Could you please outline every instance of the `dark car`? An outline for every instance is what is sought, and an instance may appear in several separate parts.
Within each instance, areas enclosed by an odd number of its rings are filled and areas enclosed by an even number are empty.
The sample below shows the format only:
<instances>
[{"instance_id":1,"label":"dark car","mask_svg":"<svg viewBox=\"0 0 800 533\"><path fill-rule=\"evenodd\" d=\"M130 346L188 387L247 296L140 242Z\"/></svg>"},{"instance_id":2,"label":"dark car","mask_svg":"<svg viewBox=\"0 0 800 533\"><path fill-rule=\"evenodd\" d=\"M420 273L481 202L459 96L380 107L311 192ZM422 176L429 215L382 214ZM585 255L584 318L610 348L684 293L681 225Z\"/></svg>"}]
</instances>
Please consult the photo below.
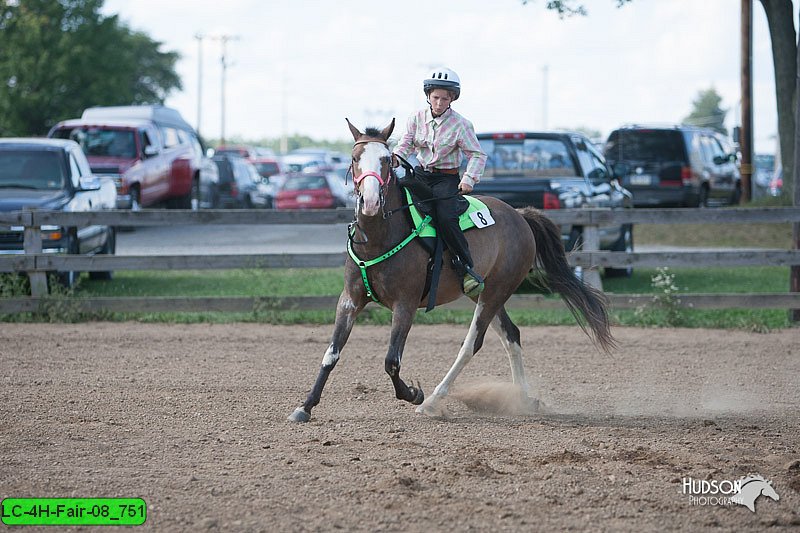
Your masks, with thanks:
<instances>
[{"instance_id":1,"label":"dark car","mask_svg":"<svg viewBox=\"0 0 800 533\"><path fill-rule=\"evenodd\" d=\"M661 126L655 127L635 125L619 128L611 133L606 143L605 152L606 159L612 164L623 185L634 194L634 206L667 206L690 207L706 206L710 203L737 204L741 196L741 182L736 155L731 147L724 148L718 133L712 130L690 126Z\"/></svg>"},{"instance_id":2,"label":"dark car","mask_svg":"<svg viewBox=\"0 0 800 533\"><path fill-rule=\"evenodd\" d=\"M494 196L517 208L529 206L541 209L556 209L590 207L622 208L631 206L631 193L619 185L602 155L588 138L578 133L562 132L511 132L505 133L482 133L477 136L487 160L483 177L474 189L474 194ZM606 250L633 251L633 229L631 224L599 227L600 247ZM580 241L582 233L581 226L562 226L562 238L568 250L572 250ZM623 272L608 268L606 274L616 275Z\"/></svg>"},{"instance_id":3,"label":"dark car","mask_svg":"<svg viewBox=\"0 0 800 533\"><path fill-rule=\"evenodd\" d=\"M318 209L355 206L355 198L344 182L336 173L330 172L320 173L300 173L288 175L286 180L275 198L274 207L278 209Z\"/></svg>"},{"instance_id":4,"label":"dark car","mask_svg":"<svg viewBox=\"0 0 800 533\"><path fill-rule=\"evenodd\" d=\"M217 190L217 205L221 207L243 208L248 209L255 207L270 207L266 205L259 205L261 196L257 193L257 186L261 181L261 177L253 164L244 158L228 154L216 155L212 158L218 169L219 179Z\"/></svg>"},{"instance_id":5,"label":"dark car","mask_svg":"<svg viewBox=\"0 0 800 533\"><path fill-rule=\"evenodd\" d=\"M59 211L93 211L116 208L116 190L112 179L95 177L92 173L89 164L79 145L73 141L50 139L9 138L0 140L0 211L7 212L31 208ZM81 228L52 226L41 227L43 253L91 254L115 254L115 229L101 224ZM8 230L0 230L0 254L23 254L24 236L22 227L12 227ZM64 285L71 287L79 276L79 272L65 272L58 275ZM89 275L94 279L111 279L112 272L94 272Z\"/></svg>"}]
</instances>

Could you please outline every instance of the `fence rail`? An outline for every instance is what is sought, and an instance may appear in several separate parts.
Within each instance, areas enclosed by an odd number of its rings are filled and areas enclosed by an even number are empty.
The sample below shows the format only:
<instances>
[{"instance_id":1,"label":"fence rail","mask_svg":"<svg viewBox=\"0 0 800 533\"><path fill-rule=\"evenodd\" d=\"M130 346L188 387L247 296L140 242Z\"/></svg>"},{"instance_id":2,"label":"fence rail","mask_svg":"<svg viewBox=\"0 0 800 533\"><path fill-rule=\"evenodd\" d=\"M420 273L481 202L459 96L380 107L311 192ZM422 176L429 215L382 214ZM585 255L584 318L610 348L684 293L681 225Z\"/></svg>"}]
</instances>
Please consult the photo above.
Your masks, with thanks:
<instances>
[{"instance_id":1,"label":"fence rail","mask_svg":"<svg viewBox=\"0 0 800 533\"><path fill-rule=\"evenodd\" d=\"M25 254L0 255L0 272L25 272L31 279L32 297L0 299L0 313L34 312L48 301L45 276L47 272L72 270L83 271L266 268L326 268L342 266L346 260L346 253L121 256L87 256L42 254L40 227L47 225L78 227L90 225L142 226L225 224L337 224L350 222L354 213L349 209L306 211L228 210L178 211L172 210L118 211L71 213L32 210L0 214L0 226L22 226L25 231ZM556 223L582 226L584 231L584 249L570 254L570 264L584 268L587 281L602 288L597 267L673 266L678 267L717 266L800 266L800 250L743 249L654 252L607 252L598 250L597 230L599 226L615 224L768 223L800 223L800 207L782 208L658 209L615 210L607 209L586 209L547 211L547 216ZM336 303L336 297L262 298L258 297L206 298L75 298L75 305L86 311L195 311L199 310L247 312L260 309L281 310L332 309ZM767 308L800 309L800 293L789 292L772 294L680 294L680 306L693 308ZM560 300L532 295L515 295L509 303L508 308L533 308L550 309L564 307ZM652 301L652 295L607 294L612 306L619 309L642 307ZM451 308L468 308L472 302L462 301L447 306Z\"/></svg>"}]
</instances>

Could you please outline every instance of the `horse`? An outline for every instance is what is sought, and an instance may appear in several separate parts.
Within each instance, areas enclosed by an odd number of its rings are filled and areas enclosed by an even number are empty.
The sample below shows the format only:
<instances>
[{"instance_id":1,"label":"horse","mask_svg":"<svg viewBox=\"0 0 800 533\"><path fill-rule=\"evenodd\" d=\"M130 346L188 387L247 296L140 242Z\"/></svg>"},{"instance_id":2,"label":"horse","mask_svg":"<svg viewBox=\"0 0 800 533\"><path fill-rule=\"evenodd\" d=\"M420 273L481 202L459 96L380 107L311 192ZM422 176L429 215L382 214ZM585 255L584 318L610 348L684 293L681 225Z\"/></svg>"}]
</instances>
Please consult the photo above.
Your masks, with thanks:
<instances>
[{"instance_id":1,"label":"horse","mask_svg":"<svg viewBox=\"0 0 800 533\"><path fill-rule=\"evenodd\" d=\"M484 277L485 289L473 300L476 305L470 326L453 365L427 399L420 384L407 384L399 377L404 348L417 309L428 306L426 291L427 264L430 254L419 242L407 217L398 214L407 204L392 163L388 140L394 128L395 120L383 129L367 128L364 134L346 119L354 139L351 168L357 201L355 218L349 236L353 254L361 263L347 259L344 275L345 283L337 304L333 333L314 384L304 403L288 417L291 422L308 422L312 409L319 403L324 386L337 363L359 314L369 302L373 300L392 311L390 340L384 363L397 398L417 406L416 412L435 418L445 417L443 402L456 378L483 344L486 331L490 327L498 334L510 361L512 380L524 398L533 401L523 367L520 332L505 310L505 303L536 266L542 268L549 288L560 295L585 333L606 353L615 346L603 293L589 286L575 276L568 263L558 226L533 207L517 210L493 197L479 197L490 210L495 223L484 228L467 231L465 235L475 262L474 269ZM452 268L442 268L434 305L442 305L464 296L460 278ZM374 264L368 260L380 257L392 253L390 257ZM450 265L450 254L444 252L444 265Z\"/></svg>"}]
</instances>

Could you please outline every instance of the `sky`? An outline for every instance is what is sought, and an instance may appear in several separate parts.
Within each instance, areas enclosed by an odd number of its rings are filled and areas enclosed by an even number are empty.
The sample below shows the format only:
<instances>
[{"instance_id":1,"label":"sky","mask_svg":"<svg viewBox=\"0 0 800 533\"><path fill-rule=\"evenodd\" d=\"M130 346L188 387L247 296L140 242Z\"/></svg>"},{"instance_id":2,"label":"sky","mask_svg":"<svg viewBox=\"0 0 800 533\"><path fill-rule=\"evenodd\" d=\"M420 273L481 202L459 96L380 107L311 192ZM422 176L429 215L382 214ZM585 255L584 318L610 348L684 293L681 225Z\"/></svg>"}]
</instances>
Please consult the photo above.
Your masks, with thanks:
<instances>
[{"instance_id":1,"label":"sky","mask_svg":"<svg viewBox=\"0 0 800 533\"><path fill-rule=\"evenodd\" d=\"M401 2L361 0L105 0L104 15L116 14L132 29L145 32L167 50L181 53L176 67L184 88L169 95L165 104L177 109L207 138L220 138L223 129L221 36L231 36L226 45L224 136L250 139L277 138L284 134L304 134L316 139L348 140L345 116L363 131L368 126L383 126L396 116L395 137L403 132L409 114L426 105L421 83L437 65L452 68L461 77L462 95L452 107L472 121L477 132L588 128L600 131L603 138L620 125L634 123L678 123L689 114L699 92L713 87L722 97L722 107L728 109L726 127L740 123L740 0L636 0L618 9L615 0L582 0L589 15L562 19L545 8L546 0L468 0L405 0ZM753 101L755 150L759 153L775 152L777 117L771 45L763 6L753 0Z\"/></svg>"}]
</instances>

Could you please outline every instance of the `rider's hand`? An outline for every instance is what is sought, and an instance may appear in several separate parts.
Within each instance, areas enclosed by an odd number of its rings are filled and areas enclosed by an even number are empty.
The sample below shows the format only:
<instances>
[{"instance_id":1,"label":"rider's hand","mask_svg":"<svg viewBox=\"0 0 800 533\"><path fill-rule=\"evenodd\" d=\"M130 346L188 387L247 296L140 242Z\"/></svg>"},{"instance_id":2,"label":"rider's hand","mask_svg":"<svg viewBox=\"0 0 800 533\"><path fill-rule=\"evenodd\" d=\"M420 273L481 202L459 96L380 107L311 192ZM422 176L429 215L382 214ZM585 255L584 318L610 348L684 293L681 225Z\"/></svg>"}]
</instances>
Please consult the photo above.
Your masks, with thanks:
<instances>
[{"instance_id":1,"label":"rider's hand","mask_svg":"<svg viewBox=\"0 0 800 533\"><path fill-rule=\"evenodd\" d=\"M464 182L460 182L459 187L459 193L462 194L468 194L472 192L473 188L472 186Z\"/></svg>"},{"instance_id":2,"label":"rider's hand","mask_svg":"<svg viewBox=\"0 0 800 533\"><path fill-rule=\"evenodd\" d=\"M397 168L399 165L399 161L397 157L393 154L392 155L391 160L391 164L392 168Z\"/></svg>"}]
</instances>

